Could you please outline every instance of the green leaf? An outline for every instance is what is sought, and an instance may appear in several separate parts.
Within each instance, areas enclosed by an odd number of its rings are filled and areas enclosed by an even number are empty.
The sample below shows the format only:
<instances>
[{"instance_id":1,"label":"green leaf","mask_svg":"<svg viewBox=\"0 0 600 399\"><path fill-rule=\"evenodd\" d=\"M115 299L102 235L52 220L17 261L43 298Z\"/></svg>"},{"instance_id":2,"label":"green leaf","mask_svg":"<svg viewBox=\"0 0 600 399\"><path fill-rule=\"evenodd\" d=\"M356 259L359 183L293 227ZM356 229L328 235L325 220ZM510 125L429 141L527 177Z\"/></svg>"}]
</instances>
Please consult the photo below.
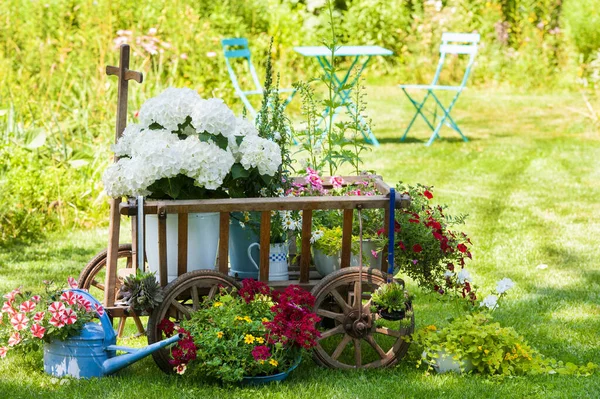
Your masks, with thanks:
<instances>
[{"instance_id":1,"label":"green leaf","mask_svg":"<svg viewBox=\"0 0 600 399\"><path fill-rule=\"evenodd\" d=\"M250 172L243 167L240 163L236 163L232 166L231 171L231 172L233 179L249 178L248 177L250 176Z\"/></svg>"}]
</instances>

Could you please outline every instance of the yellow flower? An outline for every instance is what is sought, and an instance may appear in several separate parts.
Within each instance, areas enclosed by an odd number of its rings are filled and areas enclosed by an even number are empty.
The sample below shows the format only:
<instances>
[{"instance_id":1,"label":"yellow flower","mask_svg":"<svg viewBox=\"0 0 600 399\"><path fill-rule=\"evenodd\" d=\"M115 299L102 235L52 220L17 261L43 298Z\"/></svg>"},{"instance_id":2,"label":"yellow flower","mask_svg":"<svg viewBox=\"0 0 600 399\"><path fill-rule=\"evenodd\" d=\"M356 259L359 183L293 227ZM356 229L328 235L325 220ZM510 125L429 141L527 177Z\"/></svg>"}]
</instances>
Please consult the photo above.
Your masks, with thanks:
<instances>
[{"instance_id":1,"label":"yellow flower","mask_svg":"<svg viewBox=\"0 0 600 399\"><path fill-rule=\"evenodd\" d=\"M249 323L253 322L252 321L249 317L250 316L244 316L243 320L244 320Z\"/></svg>"},{"instance_id":2,"label":"yellow flower","mask_svg":"<svg viewBox=\"0 0 600 399\"><path fill-rule=\"evenodd\" d=\"M270 322L269 321L267 318L263 317L261 321L264 323L266 322Z\"/></svg>"},{"instance_id":3,"label":"yellow flower","mask_svg":"<svg viewBox=\"0 0 600 399\"><path fill-rule=\"evenodd\" d=\"M236 316L235 319L236 321L240 321L244 320L242 317L238 316Z\"/></svg>"},{"instance_id":4,"label":"yellow flower","mask_svg":"<svg viewBox=\"0 0 600 399\"><path fill-rule=\"evenodd\" d=\"M257 337L256 339L257 343L262 344L264 343L264 339L261 337Z\"/></svg>"},{"instance_id":5,"label":"yellow flower","mask_svg":"<svg viewBox=\"0 0 600 399\"><path fill-rule=\"evenodd\" d=\"M224 334L222 334L224 333L220 331L218 333L217 331L217 336L220 340L222 338Z\"/></svg>"},{"instance_id":6,"label":"yellow flower","mask_svg":"<svg viewBox=\"0 0 600 399\"><path fill-rule=\"evenodd\" d=\"M246 334L244 340L245 343L247 344L251 344L255 341L255 337L249 334Z\"/></svg>"},{"instance_id":7,"label":"yellow flower","mask_svg":"<svg viewBox=\"0 0 600 399\"><path fill-rule=\"evenodd\" d=\"M437 329L435 325L430 325L426 327L427 330L432 331L436 331Z\"/></svg>"},{"instance_id":8,"label":"yellow flower","mask_svg":"<svg viewBox=\"0 0 600 399\"><path fill-rule=\"evenodd\" d=\"M269 362L272 366L276 367L278 364L278 363L275 359L271 359Z\"/></svg>"},{"instance_id":9,"label":"yellow flower","mask_svg":"<svg viewBox=\"0 0 600 399\"><path fill-rule=\"evenodd\" d=\"M489 353L489 350L485 349L487 350L484 350L484 353L487 354Z\"/></svg>"},{"instance_id":10,"label":"yellow flower","mask_svg":"<svg viewBox=\"0 0 600 399\"><path fill-rule=\"evenodd\" d=\"M478 350L482 351L480 350L482 350L482 346L478 346Z\"/></svg>"},{"instance_id":11,"label":"yellow flower","mask_svg":"<svg viewBox=\"0 0 600 399\"><path fill-rule=\"evenodd\" d=\"M223 303L221 302L215 302L213 305L213 307L219 307L223 305Z\"/></svg>"},{"instance_id":12,"label":"yellow flower","mask_svg":"<svg viewBox=\"0 0 600 399\"><path fill-rule=\"evenodd\" d=\"M263 365L264 364L264 360L259 360L259 364Z\"/></svg>"}]
</instances>

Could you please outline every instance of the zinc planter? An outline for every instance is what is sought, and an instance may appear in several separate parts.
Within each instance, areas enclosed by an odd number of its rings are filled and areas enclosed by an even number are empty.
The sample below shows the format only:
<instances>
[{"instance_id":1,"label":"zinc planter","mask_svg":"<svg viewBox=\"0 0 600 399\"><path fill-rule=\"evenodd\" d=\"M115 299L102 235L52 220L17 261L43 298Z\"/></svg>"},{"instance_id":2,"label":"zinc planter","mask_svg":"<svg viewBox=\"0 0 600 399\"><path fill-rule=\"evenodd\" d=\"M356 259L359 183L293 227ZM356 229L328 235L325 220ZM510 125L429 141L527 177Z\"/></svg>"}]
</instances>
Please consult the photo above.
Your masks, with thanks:
<instances>
[{"instance_id":1,"label":"zinc planter","mask_svg":"<svg viewBox=\"0 0 600 399\"><path fill-rule=\"evenodd\" d=\"M313 251L313 255L315 267L319 274L324 277L336 271L341 269L341 250L335 255L327 255L318 249L314 248ZM358 255L351 254L350 266L358 266L359 264Z\"/></svg>"},{"instance_id":2,"label":"zinc planter","mask_svg":"<svg viewBox=\"0 0 600 399\"><path fill-rule=\"evenodd\" d=\"M287 370L283 372L277 374L266 376L247 376L243 377L242 384L245 385L261 385L273 382L285 380L288 376L290 372L297 368L301 361L301 355L296 360L294 364Z\"/></svg>"},{"instance_id":3,"label":"zinc planter","mask_svg":"<svg viewBox=\"0 0 600 399\"><path fill-rule=\"evenodd\" d=\"M273 244L270 244L269 261L269 281L282 281L289 280L288 265L288 259L289 245L286 243L277 243ZM252 250L255 246L260 250L260 244L256 242L249 245L247 251L248 259L255 268L258 273L259 269L259 264L255 262L252 256Z\"/></svg>"},{"instance_id":4,"label":"zinc planter","mask_svg":"<svg viewBox=\"0 0 600 399\"><path fill-rule=\"evenodd\" d=\"M243 228L238 221L241 217L241 213L232 213L230 226L229 239L229 256L230 270L229 274L234 277L241 279L252 278L258 281L258 271L252 263L258 264L260 257L260 250L257 248L253 248L250 256L253 262L250 262L248 258L248 250L251 245L259 241L258 233L247 223Z\"/></svg>"},{"instance_id":5,"label":"zinc planter","mask_svg":"<svg viewBox=\"0 0 600 399\"><path fill-rule=\"evenodd\" d=\"M220 218L219 213L188 213L188 243L187 248L188 252L187 271L206 269L214 269L216 261L218 247ZM167 247L168 281L171 282L177 278L178 248L178 220L177 215L171 215L167 220ZM158 215L146 215L146 231L145 248L150 271L158 273L159 268L158 245Z\"/></svg>"}]
</instances>

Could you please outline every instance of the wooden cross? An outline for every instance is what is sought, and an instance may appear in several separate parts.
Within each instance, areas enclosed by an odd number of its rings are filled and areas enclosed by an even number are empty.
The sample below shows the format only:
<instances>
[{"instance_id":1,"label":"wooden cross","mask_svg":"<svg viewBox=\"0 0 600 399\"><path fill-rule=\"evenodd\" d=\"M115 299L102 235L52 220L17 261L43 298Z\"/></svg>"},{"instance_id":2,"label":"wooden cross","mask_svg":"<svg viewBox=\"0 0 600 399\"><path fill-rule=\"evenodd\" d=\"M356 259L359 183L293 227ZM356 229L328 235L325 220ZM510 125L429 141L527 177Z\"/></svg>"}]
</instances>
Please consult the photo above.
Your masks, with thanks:
<instances>
[{"instance_id":1,"label":"wooden cross","mask_svg":"<svg viewBox=\"0 0 600 399\"><path fill-rule=\"evenodd\" d=\"M126 126L127 122L128 83L129 80L134 80L141 84L143 80L143 74L140 72L129 70L130 48L129 44L122 44L120 47L120 64L118 67L112 66L106 66L106 74L118 76L119 81L118 96L118 103L116 129L115 143L117 142ZM115 161L118 159L115 156Z\"/></svg>"}]
</instances>

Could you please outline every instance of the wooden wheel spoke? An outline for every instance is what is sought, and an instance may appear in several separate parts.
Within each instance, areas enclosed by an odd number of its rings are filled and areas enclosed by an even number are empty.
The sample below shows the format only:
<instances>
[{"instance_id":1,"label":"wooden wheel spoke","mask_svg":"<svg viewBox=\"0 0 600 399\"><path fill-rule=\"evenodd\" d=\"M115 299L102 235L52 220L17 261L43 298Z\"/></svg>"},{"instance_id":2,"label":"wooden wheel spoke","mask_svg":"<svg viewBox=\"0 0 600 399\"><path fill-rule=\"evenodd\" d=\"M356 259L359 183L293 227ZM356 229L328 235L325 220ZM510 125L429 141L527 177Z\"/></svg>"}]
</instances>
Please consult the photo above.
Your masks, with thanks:
<instances>
[{"instance_id":1,"label":"wooden wheel spoke","mask_svg":"<svg viewBox=\"0 0 600 399\"><path fill-rule=\"evenodd\" d=\"M207 296L209 299L213 299L218 290L218 285L214 284L216 285L212 285Z\"/></svg>"},{"instance_id":2,"label":"wooden wheel spoke","mask_svg":"<svg viewBox=\"0 0 600 399\"><path fill-rule=\"evenodd\" d=\"M345 317L343 313L338 313L323 309L319 308L316 312L318 316L321 316L339 321L339 322L343 322Z\"/></svg>"},{"instance_id":3,"label":"wooden wheel spoke","mask_svg":"<svg viewBox=\"0 0 600 399\"><path fill-rule=\"evenodd\" d=\"M360 339L356 339L352 340L354 341L355 359L355 367L359 368L362 364L362 359L361 346Z\"/></svg>"},{"instance_id":4,"label":"wooden wheel spoke","mask_svg":"<svg viewBox=\"0 0 600 399\"><path fill-rule=\"evenodd\" d=\"M338 358L342 353L348 344L352 339L347 333L332 354L331 357L333 360L337 360Z\"/></svg>"},{"instance_id":5,"label":"wooden wheel spoke","mask_svg":"<svg viewBox=\"0 0 600 399\"><path fill-rule=\"evenodd\" d=\"M105 287L103 283L101 283L94 279L92 281L90 285L100 290L104 291Z\"/></svg>"},{"instance_id":6,"label":"wooden wheel spoke","mask_svg":"<svg viewBox=\"0 0 600 399\"><path fill-rule=\"evenodd\" d=\"M171 303L175 308L183 313L188 319L191 317L191 313L189 309L180 303L176 300L173 300Z\"/></svg>"},{"instance_id":7,"label":"wooden wheel spoke","mask_svg":"<svg viewBox=\"0 0 600 399\"><path fill-rule=\"evenodd\" d=\"M396 337L400 337L404 335L400 332L401 331L391 329L387 327L377 327L375 331L378 333L385 335Z\"/></svg>"},{"instance_id":8,"label":"wooden wheel spoke","mask_svg":"<svg viewBox=\"0 0 600 399\"><path fill-rule=\"evenodd\" d=\"M381 359L383 359L387 357L386 353L381 347L374 339L371 335L369 335L365 337L365 339L375 350L379 355Z\"/></svg>"},{"instance_id":9,"label":"wooden wheel spoke","mask_svg":"<svg viewBox=\"0 0 600 399\"><path fill-rule=\"evenodd\" d=\"M364 306L363 304L363 313L367 314L371 314L371 310L370 309L372 305L372 301L370 298Z\"/></svg>"},{"instance_id":10,"label":"wooden wheel spoke","mask_svg":"<svg viewBox=\"0 0 600 399\"><path fill-rule=\"evenodd\" d=\"M334 299L342 308L344 312L348 312L353 308L348 304L350 303L346 302L339 292L334 288L330 293L331 295Z\"/></svg>"},{"instance_id":11,"label":"wooden wheel spoke","mask_svg":"<svg viewBox=\"0 0 600 399\"><path fill-rule=\"evenodd\" d=\"M192 286L192 291L191 289L192 295L192 299L193 303L192 307L194 311L197 311L200 307L200 301L197 287L196 286Z\"/></svg>"},{"instance_id":12,"label":"wooden wheel spoke","mask_svg":"<svg viewBox=\"0 0 600 399\"><path fill-rule=\"evenodd\" d=\"M344 330L343 325L339 325L336 327L321 333L320 338L319 336L318 341L328 338L337 334L343 334Z\"/></svg>"},{"instance_id":13,"label":"wooden wheel spoke","mask_svg":"<svg viewBox=\"0 0 600 399\"><path fill-rule=\"evenodd\" d=\"M362 292L359 291L359 286L363 286L357 282L355 282L353 291L354 295L353 294L354 298L353 308L358 310L362 303Z\"/></svg>"}]
</instances>

